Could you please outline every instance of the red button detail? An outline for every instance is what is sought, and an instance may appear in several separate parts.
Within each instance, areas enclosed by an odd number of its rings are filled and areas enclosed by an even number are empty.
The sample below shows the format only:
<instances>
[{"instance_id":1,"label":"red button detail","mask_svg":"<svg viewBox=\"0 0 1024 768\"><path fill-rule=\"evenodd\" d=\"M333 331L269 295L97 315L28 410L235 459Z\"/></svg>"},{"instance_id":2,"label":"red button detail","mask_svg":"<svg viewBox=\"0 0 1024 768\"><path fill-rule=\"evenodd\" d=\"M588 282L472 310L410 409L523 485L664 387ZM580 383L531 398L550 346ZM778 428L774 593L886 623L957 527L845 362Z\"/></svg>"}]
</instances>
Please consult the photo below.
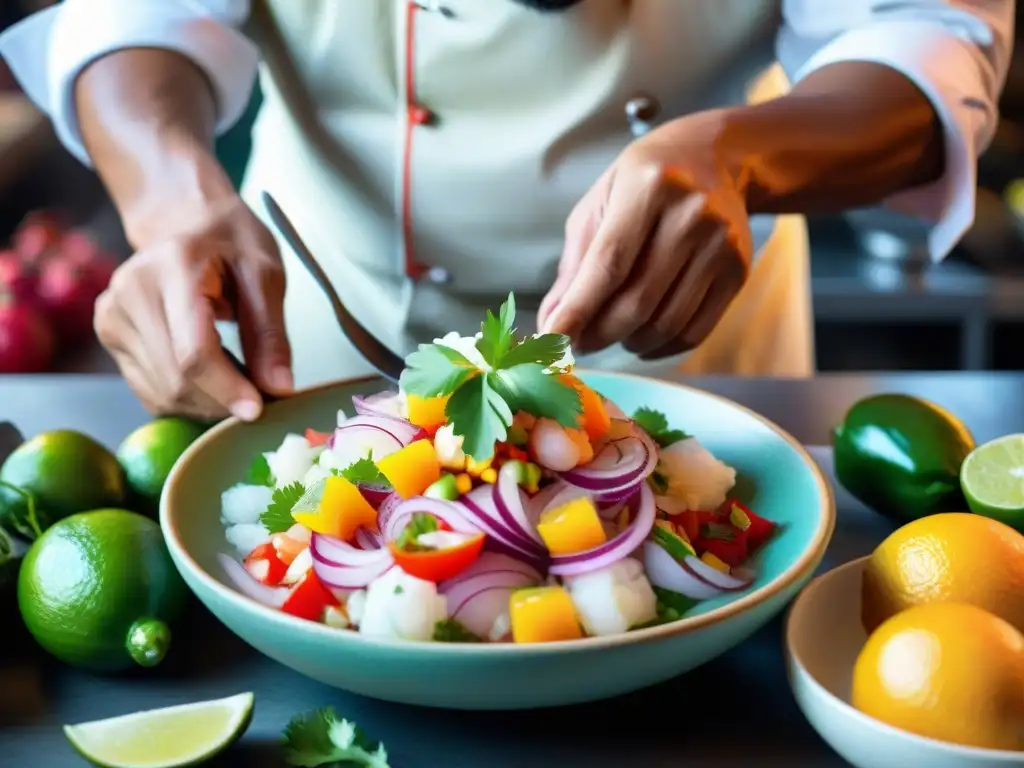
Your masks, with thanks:
<instances>
[{"instance_id":1,"label":"red button detail","mask_svg":"<svg viewBox=\"0 0 1024 768\"><path fill-rule=\"evenodd\" d=\"M410 122L416 125L431 125L435 120L435 115L429 110L421 106L410 106L409 111L409 118Z\"/></svg>"}]
</instances>

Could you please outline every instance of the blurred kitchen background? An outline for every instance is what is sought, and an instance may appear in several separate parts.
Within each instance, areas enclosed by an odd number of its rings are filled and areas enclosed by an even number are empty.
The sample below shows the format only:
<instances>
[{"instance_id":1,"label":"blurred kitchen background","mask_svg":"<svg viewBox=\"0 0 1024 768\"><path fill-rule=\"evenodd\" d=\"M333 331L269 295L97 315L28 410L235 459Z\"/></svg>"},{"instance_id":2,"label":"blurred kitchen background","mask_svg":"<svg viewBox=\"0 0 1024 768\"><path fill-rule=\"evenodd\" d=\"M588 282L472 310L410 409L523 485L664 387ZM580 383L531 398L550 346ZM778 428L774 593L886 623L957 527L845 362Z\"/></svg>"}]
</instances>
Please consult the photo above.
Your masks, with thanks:
<instances>
[{"instance_id":1,"label":"blurred kitchen background","mask_svg":"<svg viewBox=\"0 0 1024 768\"><path fill-rule=\"evenodd\" d=\"M1002 123L993 145L980 162L977 221L956 252L940 265L927 264L921 227L917 222L871 211L812 221L812 281L816 318L817 359L820 370L1024 370L1024 49L1018 32L1018 50L1002 102ZM96 177L61 149L47 124L26 101L0 61L0 251L0 294L0 371L26 365L68 372L114 370L113 365L82 329L89 303L109 276L110 265L129 253L117 220ZM231 173L240 178L249 147L245 125L222 139L218 150ZM0 0L0 30L34 8L51 4L37 0ZM258 107L258 93L251 104L250 117Z\"/></svg>"}]
</instances>

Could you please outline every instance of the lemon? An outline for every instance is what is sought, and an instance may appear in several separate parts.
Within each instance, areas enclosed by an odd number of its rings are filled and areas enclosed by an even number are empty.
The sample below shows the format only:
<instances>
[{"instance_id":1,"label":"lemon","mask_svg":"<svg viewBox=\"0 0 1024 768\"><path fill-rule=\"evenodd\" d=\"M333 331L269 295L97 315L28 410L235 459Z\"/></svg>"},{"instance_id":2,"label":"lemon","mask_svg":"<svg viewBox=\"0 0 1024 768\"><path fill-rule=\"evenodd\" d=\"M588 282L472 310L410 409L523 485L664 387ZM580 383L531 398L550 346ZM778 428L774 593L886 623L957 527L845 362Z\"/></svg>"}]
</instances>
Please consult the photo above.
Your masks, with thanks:
<instances>
[{"instance_id":1,"label":"lemon","mask_svg":"<svg viewBox=\"0 0 1024 768\"><path fill-rule=\"evenodd\" d=\"M888 619L869 638L855 662L850 703L860 711L890 725L923 736L968 746L1007 750L1024 750L1024 635L1007 622L975 606L950 603L917 606Z\"/></svg>"},{"instance_id":2,"label":"lemon","mask_svg":"<svg viewBox=\"0 0 1024 768\"><path fill-rule=\"evenodd\" d=\"M969 513L946 513L918 519L896 530L872 553L865 567L862 588L862 622L869 633L887 619L905 609L918 605L947 602L971 604L992 612L1024 632L1024 536L1000 522Z\"/></svg>"},{"instance_id":3,"label":"lemon","mask_svg":"<svg viewBox=\"0 0 1024 768\"><path fill-rule=\"evenodd\" d=\"M244 693L229 698L188 704L136 713L108 719L64 727L65 734L77 751L94 764L110 768L179 768L204 762L233 744L246 730L251 720L254 698L252 693Z\"/></svg>"},{"instance_id":4,"label":"lemon","mask_svg":"<svg viewBox=\"0 0 1024 768\"><path fill-rule=\"evenodd\" d=\"M172 468L182 454L206 429L206 425L179 418L161 418L144 425L129 435L118 448L116 455L126 474L128 485L139 503L140 510L152 516L156 516L163 487Z\"/></svg>"},{"instance_id":5,"label":"lemon","mask_svg":"<svg viewBox=\"0 0 1024 768\"><path fill-rule=\"evenodd\" d=\"M187 596L184 585L171 560L158 525L150 519L126 510L108 509L76 514L55 524L36 541L23 559L18 579L18 605L26 627L44 649L66 663L97 671L118 671L135 665L154 666L164 658L170 644L170 624L179 616Z\"/></svg>"},{"instance_id":6,"label":"lemon","mask_svg":"<svg viewBox=\"0 0 1024 768\"><path fill-rule=\"evenodd\" d=\"M1020 531L1024 531L1024 434L1013 434L991 441L976 448L962 464L960 476L961 487L971 511L1001 521Z\"/></svg>"}]
</instances>

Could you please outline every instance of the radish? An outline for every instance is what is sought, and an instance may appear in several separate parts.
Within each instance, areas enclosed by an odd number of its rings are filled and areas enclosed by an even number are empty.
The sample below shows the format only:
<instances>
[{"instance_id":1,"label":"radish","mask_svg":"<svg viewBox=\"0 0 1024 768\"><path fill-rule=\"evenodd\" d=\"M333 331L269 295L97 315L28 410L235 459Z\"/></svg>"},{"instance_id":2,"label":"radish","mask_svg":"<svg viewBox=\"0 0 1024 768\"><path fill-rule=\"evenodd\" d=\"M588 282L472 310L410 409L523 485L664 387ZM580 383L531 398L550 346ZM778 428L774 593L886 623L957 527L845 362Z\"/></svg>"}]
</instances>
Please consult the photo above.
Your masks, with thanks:
<instances>
[{"instance_id":1,"label":"radish","mask_svg":"<svg viewBox=\"0 0 1024 768\"><path fill-rule=\"evenodd\" d=\"M28 214L19 226L13 238L14 249L19 257L27 262L35 263L44 258L58 246L63 236L63 228L56 214L46 211L36 211Z\"/></svg>"},{"instance_id":2,"label":"radish","mask_svg":"<svg viewBox=\"0 0 1024 768\"><path fill-rule=\"evenodd\" d=\"M47 260L42 269L37 288L37 295L42 309L50 319L63 345L70 345L88 338L93 334L93 314L95 301L103 289L97 287L87 268L74 263L66 257L61 256Z\"/></svg>"},{"instance_id":3,"label":"radish","mask_svg":"<svg viewBox=\"0 0 1024 768\"><path fill-rule=\"evenodd\" d=\"M53 361L55 349L55 340L54 335L44 316L28 305L16 302L10 294L0 294L0 373L36 373L48 370Z\"/></svg>"},{"instance_id":4,"label":"radish","mask_svg":"<svg viewBox=\"0 0 1024 768\"><path fill-rule=\"evenodd\" d=\"M107 255L86 233L79 231L71 231L64 236L60 244L60 254L65 258L82 269L97 296L107 288L114 272L118 265L116 260Z\"/></svg>"},{"instance_id":5,"label":"radish","mask_svg":"<svg viewBox=\"0 0 1024 768\"><path fill-rule=\"evenodd\" d=\"M21 260L15 251L14 250L0 251L0 290L5 289L11 294L12 298L21 303L36 305L37 301L38 272L34 266Z\"/></svg>"}]
</instances>

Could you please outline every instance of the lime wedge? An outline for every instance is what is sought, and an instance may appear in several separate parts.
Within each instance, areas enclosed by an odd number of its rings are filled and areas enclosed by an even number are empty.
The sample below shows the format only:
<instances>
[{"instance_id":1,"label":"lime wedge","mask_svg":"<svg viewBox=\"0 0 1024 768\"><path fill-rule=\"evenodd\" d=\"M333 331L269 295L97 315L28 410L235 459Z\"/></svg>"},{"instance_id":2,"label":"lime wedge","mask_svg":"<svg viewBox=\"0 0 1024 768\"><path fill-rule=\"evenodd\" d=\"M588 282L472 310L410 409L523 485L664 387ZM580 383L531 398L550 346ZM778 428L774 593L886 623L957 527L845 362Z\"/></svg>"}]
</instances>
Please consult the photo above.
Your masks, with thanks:
<instances>
[{"instance_id":1,"label":"lime wedge","mask_svg":"<svg viewBox=\"0 0 1024 768\"><path fill-rule=\"evenodd\" d=\"M108 768L178 768L203 762L231 745L244 733L250 722L254 700L253 693L243 693L232 697L140 712L98 721L63 727L65 734L77 751L94 764Z\"/></svg>"},{"instance_id":2,"label":"lime wedge","mask_svg":"<svg viewBox=\"0 0 1024 768\"><path fill-rule=\"evenodd\" d=\"M961 486L971 512L998 520L1024 532L1024 434L1013 434L992 441L975 448L963 462L960 473Z\"/></svg>"}]
</instances>

